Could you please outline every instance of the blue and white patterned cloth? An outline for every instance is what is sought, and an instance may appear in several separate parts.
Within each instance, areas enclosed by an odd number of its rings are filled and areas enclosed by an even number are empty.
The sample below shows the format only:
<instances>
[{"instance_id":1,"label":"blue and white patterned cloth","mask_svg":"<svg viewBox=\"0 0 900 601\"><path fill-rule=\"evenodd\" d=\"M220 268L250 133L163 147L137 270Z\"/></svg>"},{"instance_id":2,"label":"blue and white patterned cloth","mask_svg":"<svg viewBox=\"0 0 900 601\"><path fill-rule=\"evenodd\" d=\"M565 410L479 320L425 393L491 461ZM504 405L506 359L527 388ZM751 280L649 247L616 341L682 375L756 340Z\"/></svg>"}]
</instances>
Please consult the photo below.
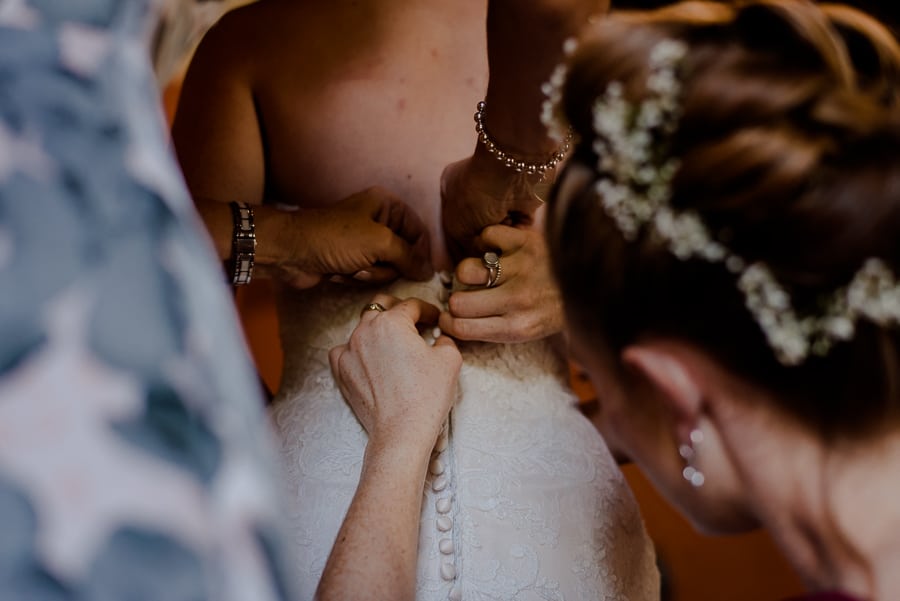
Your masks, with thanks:
<instances>
[{"instance_id":1,"label":"blue and white patterned cloth","mask_svg":"<svg viewBox=\"0 0 900 601\"><path fill-rule=\"evenodd\" d=\"M222 276L171 154L147 47L159 8L153 0L0 0L0 599L7 601L67 600L262 601L293 598L281 542L281 511L261 400Z\"/></svg>"}]
</instances>

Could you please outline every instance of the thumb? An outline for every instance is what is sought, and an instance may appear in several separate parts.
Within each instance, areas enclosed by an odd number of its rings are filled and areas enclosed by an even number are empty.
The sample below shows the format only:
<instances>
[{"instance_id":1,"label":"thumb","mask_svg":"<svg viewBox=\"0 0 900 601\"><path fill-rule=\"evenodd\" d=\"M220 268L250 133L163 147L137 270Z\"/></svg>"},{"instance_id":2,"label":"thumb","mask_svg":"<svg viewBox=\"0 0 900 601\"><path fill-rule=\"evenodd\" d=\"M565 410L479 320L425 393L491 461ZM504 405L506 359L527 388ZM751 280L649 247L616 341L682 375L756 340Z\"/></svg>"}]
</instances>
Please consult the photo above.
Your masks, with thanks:
<instances>
[{"instance_id":1,"label":"thumb","mask_svg":"<svg viewBox=\"0 0 900 601\"><path fill-rule=\"evenodd\" d=\"M435 342L432 349L439 354L441 361L442 369L446 370L447 375L452 377L453 381L459 378L463 362L461 354L455 342L449 336L441 335Z\"/></svg>"},{"instance_id":2,"label":"thumb","mask_svg":"<svg viewBox=\"0 0 900 601\"><path fill-rule=\"evenodd\" d=\"M426 280L434 274L430 259L425 253L429 246L427 238L421 239L413 246L396 234L392 232L387 245L383 250L379 258L379 262L391 264L405 277L415 280Z\"/></svg>"}]
</instances>

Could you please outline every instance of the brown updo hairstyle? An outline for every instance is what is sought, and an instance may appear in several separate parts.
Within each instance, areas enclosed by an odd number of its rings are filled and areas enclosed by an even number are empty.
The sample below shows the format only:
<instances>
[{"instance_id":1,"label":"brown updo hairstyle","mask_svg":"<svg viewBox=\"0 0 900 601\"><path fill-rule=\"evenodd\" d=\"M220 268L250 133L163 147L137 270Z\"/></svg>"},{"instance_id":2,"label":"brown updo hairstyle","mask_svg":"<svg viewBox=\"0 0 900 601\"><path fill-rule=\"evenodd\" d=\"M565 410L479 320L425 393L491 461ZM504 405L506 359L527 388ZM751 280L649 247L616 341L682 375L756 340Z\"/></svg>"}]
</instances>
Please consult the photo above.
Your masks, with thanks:
<instances>
[{"instance_id":1,"label":"brown updo hairstyle","mask_svg":"<svg viewBox=\"0 0 900 601\"><path fill-rule=\"evenodd\" d=\"M561 108L580 139L570 164L597 170L591 107L610 82L620 81L629 100L639 101L645 93L649 52L663 39L678 39L690 47L681 71L683 113L671 147L681 164L672 185L672 207L697 211L713 235L749 263L763 261L788 292L798 315L819 314L819 300L849 282L868 257L879 257L900 277L900 49L895 38L874 19L852 8L799 0L752 0L738 3L684 2L654 11L616 13L595 25L569 61ZM554 268L566 302L567 319L583 339L616 358L625 346L649 335L677 339L699 347L741 378L769 392L779 405L828 438L854 436L891 423L900 415L900 333L861 319L852 340L836 344L825 357L811 355L800 366L782 366L749 310L732 274L720 263L679 259L645 231L628 243L598 201L594 180L548 211L548 235Z\"/></svg>"}]
</instances>

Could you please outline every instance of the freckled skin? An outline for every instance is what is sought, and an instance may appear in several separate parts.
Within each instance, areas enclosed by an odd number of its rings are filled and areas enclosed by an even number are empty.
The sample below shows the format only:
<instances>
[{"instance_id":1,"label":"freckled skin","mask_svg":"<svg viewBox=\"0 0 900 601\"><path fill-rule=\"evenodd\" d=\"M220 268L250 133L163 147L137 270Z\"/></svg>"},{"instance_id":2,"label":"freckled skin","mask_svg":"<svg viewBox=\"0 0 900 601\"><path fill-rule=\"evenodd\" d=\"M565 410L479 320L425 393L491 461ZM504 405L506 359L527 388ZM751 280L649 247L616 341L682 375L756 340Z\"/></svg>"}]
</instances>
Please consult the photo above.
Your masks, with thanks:
<instances>
[{"instance_id":1,"label":"freckled skin","mask_svg":"<svg viewBox=\"0 0 900 601\"><path fill-rule=\"evenodd\" d=\"M191 189L196 197L225 198L263 196L267 200L288 199L305 207L323 207L371 186L381 186L412 206L426 223L434 240L441 241L439 181L444 166L472 153L476 143L471 113L488 86L485 30L486 4L483 0L419 1L411 11L409 2L398 0L333 1L262 0L228 14L206 39L200 50L211 57L233 92L216 94L216 103L206 102L175 125L176 146ZM210 120L206 128L223 137L218 141L190 121ZM222 145L243 150L238 157L220 156ZM444 261L443 244L431 245L437 262ZM209 140L206 146L196 142L197 137ZM222 123L230 124L220 133Z\"/></svg>"}]
</instances>

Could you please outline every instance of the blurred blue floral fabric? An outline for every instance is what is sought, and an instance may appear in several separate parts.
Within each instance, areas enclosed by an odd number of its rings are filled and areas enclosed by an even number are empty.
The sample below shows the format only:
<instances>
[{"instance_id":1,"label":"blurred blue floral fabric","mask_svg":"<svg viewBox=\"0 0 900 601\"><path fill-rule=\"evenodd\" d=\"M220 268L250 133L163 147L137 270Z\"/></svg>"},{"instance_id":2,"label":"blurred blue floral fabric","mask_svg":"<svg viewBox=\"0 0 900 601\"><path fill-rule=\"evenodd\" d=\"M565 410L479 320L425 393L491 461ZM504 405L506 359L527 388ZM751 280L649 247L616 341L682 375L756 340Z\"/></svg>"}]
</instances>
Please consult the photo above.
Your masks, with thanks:
<instances>
[{"instance_id":1,"label":"blurred blue floral fabric","mask_svg":"<svg viewBox=\"0 0 900 601\"><path fill-rule=\"evenodd\" d=\"M269 601L291 598L275 467L260 397L222 275L171 154L148 47L163 0L0 0L0 600L192 601L211 600Z\"/></svg>"}]
</instances>

